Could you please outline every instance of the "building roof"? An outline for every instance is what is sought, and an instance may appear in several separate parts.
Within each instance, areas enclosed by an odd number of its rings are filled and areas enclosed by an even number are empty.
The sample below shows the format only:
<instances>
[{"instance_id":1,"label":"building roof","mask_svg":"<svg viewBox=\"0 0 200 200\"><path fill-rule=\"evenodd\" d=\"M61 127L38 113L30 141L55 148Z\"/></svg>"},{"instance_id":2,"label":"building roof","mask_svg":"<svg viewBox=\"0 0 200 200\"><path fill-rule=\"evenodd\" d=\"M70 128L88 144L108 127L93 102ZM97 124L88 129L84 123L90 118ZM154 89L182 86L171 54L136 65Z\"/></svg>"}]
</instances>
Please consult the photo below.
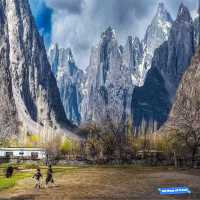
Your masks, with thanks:
<instances>
[{"instance_id":1,"label":"building roof","mask_svg":"<svg viewBox=\"0 0 200 200\"><path fill-rule=\"evenodd\" d=\"M163 153L163 151L153 150L154 149L150 150L141 150L136 153L145 153L143 152L148 153Z\"/></svg>"},{"instance_id":2,"label":"building roof","mask_svg":"<svg viewBox=\"0 0 200 200\"><path fill-rule=\"evenodd\" d=\"M39 148L25 147L0 147L0 151L45 151L45 149L43 148Z\"/></svg>"}]
</instances>

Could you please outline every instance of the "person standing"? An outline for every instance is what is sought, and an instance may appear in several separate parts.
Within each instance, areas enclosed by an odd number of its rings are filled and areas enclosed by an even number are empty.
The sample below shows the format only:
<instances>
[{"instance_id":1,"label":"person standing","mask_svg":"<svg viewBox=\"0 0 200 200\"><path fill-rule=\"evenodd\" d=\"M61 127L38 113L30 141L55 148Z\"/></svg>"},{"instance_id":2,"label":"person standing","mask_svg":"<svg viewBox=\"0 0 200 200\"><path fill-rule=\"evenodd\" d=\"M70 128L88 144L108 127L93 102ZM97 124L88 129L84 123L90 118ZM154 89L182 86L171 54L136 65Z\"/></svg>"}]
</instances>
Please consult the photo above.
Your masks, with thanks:
<instances>
[{"instance_id":1,"label":"person standing","mask_svg":"<svg viewBox=\"0 0 200 200\"><path fill-rule=\"evenodd\" d=\"M40 189L41 187L41 183L42 175L40 169L38 168L36 172L32 178L34 178L36 181L35 187L36 189Z\"/></svg>"},{"instance_id":2,"label":"person standing","mask_svg":"<svg viewBox=\"0 0 200 200\"><path fill-rule=\"evenodd\" d=\"M47 171L46 184L46 188L50 182L51 183L54 184L53 173L52 167L50 164Z\"/></svg>"},{"instance_id":3,"label":"person standing","mask_svg":"<svg viewBox=\"0 0 200 200\"><path fill-rule=\"evenodd\" d=\"M9 166L8 167L6 171L6 178L11 178L13 174L14 170L14 169L11 165Z\"/></svg>"}]
</instances>

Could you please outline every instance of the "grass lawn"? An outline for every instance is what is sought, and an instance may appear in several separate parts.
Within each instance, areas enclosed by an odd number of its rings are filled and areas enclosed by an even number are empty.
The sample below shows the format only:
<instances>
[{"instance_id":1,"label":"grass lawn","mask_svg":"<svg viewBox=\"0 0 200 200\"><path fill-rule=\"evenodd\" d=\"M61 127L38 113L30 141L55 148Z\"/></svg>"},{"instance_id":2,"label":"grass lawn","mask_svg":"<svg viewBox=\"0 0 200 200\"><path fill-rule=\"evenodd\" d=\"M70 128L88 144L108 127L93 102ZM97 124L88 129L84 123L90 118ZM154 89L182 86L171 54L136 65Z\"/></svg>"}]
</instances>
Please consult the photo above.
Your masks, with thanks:
<instances>
[{"instance_id":1,"label":"grass lawn","mask_svg":"<svg viewBox=\"0 0 200 200\"><path fill-rule=\"evenodd\" d=\"M16 185L17 181L24 179L31 176L31 173L29 172L23 171L19 169L15 169L12 178L6 178L5 175L6 169L8 166L8 164L1 164L0 167L0 191L13 187ZM19 168L21 166L14 165L15 168Z\"/></svg>"},{"instance_id":2,"label":"grass lawn","mask_svg":"<svg viewBox=\"0 0 200 200\"><path fill-rule=\"evenodd\" d=\"M0 176L0 191L5 190L3 189L7 189L13 187L14 187L17 182L18 181L22 179L24 179L29 177L32 175L29 173L15 173L12 178L10 178L8 179L3 176Z\"/></svg>"}]
</instances>

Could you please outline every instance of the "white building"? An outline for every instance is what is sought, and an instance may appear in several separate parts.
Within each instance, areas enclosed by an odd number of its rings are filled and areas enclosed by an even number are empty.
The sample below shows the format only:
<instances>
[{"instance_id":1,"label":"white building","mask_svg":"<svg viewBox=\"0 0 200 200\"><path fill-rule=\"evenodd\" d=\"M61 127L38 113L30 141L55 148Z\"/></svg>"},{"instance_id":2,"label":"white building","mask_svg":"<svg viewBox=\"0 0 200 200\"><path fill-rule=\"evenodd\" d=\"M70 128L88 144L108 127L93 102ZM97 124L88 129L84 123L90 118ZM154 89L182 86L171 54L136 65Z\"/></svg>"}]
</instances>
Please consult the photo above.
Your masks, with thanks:
<instances>
[{"instance_id":1,"label":"white building","mask_svg":"<svg viewBox=\"0 0 200 200\"><path fill-rule=\"evenodd\" d=\"M19 158L30 159L37 160L35 159L41 160L46 158L46 151L44 149L40 148L25 148L21 147L23 148L15 147L17 148L0 148L0 158Z\"/></svg>"}]
</instances>

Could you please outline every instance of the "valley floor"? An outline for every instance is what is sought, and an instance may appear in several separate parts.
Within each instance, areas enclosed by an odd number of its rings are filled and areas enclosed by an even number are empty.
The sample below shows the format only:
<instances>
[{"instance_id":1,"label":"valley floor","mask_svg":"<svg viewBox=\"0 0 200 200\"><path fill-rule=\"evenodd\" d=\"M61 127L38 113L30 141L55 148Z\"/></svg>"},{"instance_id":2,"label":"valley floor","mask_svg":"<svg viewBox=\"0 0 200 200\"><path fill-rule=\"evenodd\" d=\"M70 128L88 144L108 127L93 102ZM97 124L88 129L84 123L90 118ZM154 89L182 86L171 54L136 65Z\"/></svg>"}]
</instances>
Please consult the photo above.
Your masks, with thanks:
<instances>
[{"instance_id":1,"label":"valley floor","mask_svg":"<svg viewBox=\"0 0 200 200\"><path fill-rule=\"evenodd\" d=\"M183 170L177 171L173 169L167 168L132 167L127 167L61 167L55 169L56 173L55 175L56 185L48 188L43 188L38 191L34 189L34 180L25 177L22 181L21 178L13 188L0 191L0 200L132 200L134 199L139 200L176 199L191 199L195 200L200 199L200 170ZM185 186L183 185L190 187L192 191L192 195L176 196L161 196L158 192L158 187L162 187ZM34 172L33 170L27 173Z\"/></svg>"}]
</instances>

